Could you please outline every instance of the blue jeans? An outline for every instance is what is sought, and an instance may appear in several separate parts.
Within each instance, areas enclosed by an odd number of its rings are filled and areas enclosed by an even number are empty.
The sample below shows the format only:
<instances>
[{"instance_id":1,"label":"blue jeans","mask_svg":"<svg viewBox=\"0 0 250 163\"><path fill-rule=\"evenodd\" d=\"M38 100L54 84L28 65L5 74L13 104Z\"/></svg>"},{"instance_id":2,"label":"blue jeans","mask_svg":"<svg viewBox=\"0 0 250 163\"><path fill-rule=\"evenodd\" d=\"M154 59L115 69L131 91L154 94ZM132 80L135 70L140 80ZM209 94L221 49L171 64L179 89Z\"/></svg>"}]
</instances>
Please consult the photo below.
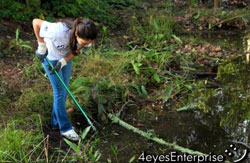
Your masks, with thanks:
<instances>
[{"instance_id":1,"label":"blue jeans","mask_svg":"<svg viewBox=\"0 0 250 163\"><path fill-rule=\"evenodd\" d=\"M59 126L60 132L62 133L72 129L72 126L68 118L66 111L65 105L66 101L67 93L66 89L64 88L60 81L55 74L50 74L51 72L52 71L48 70L48 63L44 60L42 63L44 69L49 79L53 89L53 106L51 118L51 127L53 128ZM59 72L59 74L64 81L67 86L69 85L70 78L72 69L72 60L71 60L67 62L67 65L62 68ZM56 65L57 61L53 60L55 61L51 61L54 67Z\"/></svg>"}]
</instances>

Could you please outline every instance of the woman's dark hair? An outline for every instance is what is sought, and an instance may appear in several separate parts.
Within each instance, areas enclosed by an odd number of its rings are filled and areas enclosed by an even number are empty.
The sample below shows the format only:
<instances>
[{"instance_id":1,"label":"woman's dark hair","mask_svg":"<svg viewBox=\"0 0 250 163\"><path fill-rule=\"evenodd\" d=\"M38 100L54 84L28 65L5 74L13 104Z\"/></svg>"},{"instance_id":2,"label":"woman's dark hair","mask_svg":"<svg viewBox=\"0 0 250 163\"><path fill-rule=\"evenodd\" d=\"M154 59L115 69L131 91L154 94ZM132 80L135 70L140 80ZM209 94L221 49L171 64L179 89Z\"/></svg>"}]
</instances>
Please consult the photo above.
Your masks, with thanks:
<instances>
[{"instance_id":1,"label":"woman's dark hair","mask_svg":"<svg viewBox=\"0 0 250 163\"><path fill-rule=\"evenodd\" d=\"M75 55L77 55L76 51L77 49L77 44L76 33L77 35L77 36L83 39L89 40L93 40L96 39L97 35L97 29L95 24L90 20L85 20L81 18L78 18L74 21L70 38L70 48L71 52Z\"/></svg>"}]
</instances>

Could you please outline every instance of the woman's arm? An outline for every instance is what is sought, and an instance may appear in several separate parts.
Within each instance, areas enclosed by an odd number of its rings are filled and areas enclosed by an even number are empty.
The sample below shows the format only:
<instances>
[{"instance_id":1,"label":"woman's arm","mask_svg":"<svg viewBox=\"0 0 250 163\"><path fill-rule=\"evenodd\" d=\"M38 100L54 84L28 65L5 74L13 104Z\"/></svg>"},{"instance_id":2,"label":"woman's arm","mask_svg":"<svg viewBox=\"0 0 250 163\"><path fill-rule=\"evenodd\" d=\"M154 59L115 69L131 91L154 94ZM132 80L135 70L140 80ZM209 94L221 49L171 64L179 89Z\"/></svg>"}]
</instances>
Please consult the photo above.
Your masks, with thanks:
<instances>
[{"instance_id":1,"label":"woman's arm","mask_svg":"<svg viewBox=\"0 0 250 163\"><path fill-rule=\"evenodd\" d=\"M71 52L69 53L68 54L65 58L64 56L64 58L66 62L67 62L75 57L74 56Z\"/></svg>"},{"instance_id":2,"label":"woman's arm","mask_svg":"<svg viewBox=\"0 0 250 163\"><path fill-rule=\"evenodd\" d=\"M38 19L33 19L32 23L33 25L34 32L38 42L44 42L44 39L42 37L41 38L39 34L41 25L44 20Z\"/></svg>"},{"instance_id":3,"label":"woman's arm","mask_svg":"<svg viewBox=\"0 0 250 163\"><path fill-rule=\"evenodd\" d=\"M69 52L67 56L64 58L67 62L75 57L75 55L73 53ZM77 55L78 54L80 54L80 50L84 47L82 47L76 50Z\"/></svg>"},{"instance_id":4,"label":"woman's arm","mask_svg":"<svg viewBox=\"0 0 250 163\"><path fill-rule=\"evenodd\" d=\"M36 51L36 54L39 60L42 62L46 56L45 53L46 55L47 48L43 38L41 37L40 36L40 30L43 20L39 19L33 19L32 23L33 25L34 32L36 36L38 44L38 47Z\"/></svg>"}]
</instances>

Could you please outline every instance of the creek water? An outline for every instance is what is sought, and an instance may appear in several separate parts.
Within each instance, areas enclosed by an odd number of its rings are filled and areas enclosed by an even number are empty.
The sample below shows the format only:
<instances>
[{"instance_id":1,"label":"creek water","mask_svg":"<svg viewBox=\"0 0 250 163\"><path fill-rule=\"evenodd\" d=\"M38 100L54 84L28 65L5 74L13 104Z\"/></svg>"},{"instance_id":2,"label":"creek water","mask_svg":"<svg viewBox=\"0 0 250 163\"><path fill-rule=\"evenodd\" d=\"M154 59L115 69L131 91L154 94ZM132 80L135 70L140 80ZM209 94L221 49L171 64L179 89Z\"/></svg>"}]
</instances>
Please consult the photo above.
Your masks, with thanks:
<instances>
[{"instance_id":1,"label":"creek water","mask_svg":"<svg viewBox=\"0 0 250 163\"><path fill-rule=\"evenodd\" d=\"M169 142L174 142L178 145L205 153L211 153L224 155L226 159L232 161L241 157L247 148L245 145L249 145L248 139L249 135L249 128L248 123L250 119L250 66L246 63L244 55L219 65L216 80L219 83L217 87L210 87L206 84L205 79L201 79L199 86L191 94L186 97L180 98L187 104L194 104L198 106L194 109L180 112L166 110L159 112L150 111L143 108L138 110L132 107L126 110L126 115L124 120L130 124L144 131L151 132L155 135ZM138 158L142 152L153 154L165 154L173 150L165 146L159 145L142 137L115 124L110 124L104 127L100 135L100 143L98 146L103 156L101 161L106 162L108 158L115 161L115 157L110 147L112 145L117 149L119 162L128 162L130 158L134 156ZM231 36L214 34L216 35L206 35L202 38L212 42L221 41L226 43L230 43L230 46L235 47L242 51L242 36L236 35ZM233 156L229 157L225 150L230 150L231 143L238 148L236 151L232 152ZM250 162L250 156L248 153L243 162Z\"/></svg>"}]
</instances>

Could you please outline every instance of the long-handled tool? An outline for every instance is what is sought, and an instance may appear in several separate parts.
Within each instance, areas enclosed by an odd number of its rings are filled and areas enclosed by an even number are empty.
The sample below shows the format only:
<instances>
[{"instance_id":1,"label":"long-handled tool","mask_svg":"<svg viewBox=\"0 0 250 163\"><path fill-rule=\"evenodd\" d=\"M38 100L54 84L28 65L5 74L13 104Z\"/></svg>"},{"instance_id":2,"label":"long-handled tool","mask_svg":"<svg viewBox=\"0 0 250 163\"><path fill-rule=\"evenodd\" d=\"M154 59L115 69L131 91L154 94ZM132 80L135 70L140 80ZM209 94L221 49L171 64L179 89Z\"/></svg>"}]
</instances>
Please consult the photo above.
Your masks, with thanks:
<instances>
[{"instance_id":1,"label":"long-handled tool","mask_svg":"<svg viewBox=\"0 0 250 163\"><path fill-rule=\"evenodd\" d=\"M86 119L88 123L93 129L95 131L97 131L96 128L88 117L86 113L84 111L80 105L77 101L75 97L74 97L72 93L66 85L56 70L55 73L55 74L62 84L73 100L74 102L82 113ZM53 66L52 64L47 57L45 59L46 61L53 70Z\"/></svg>"}]
</instances>

